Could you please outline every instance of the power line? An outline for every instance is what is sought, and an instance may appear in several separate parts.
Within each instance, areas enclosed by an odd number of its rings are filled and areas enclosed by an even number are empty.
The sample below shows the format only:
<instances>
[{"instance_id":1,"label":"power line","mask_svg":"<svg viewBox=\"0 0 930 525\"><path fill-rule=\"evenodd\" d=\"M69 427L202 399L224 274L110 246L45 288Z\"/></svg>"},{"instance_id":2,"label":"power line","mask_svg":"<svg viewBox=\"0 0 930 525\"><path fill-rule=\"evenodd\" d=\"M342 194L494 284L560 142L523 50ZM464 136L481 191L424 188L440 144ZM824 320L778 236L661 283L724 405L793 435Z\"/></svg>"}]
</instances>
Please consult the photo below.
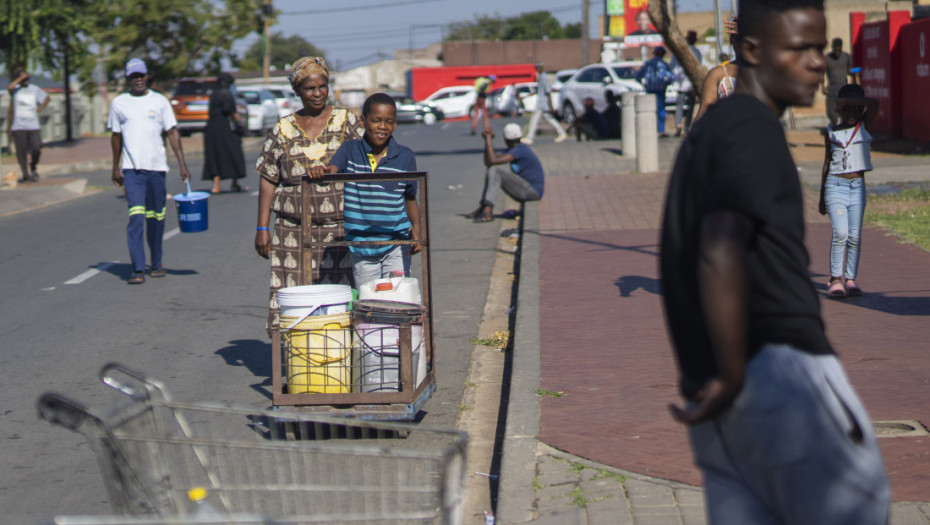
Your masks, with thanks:
<instances>
[{"instance_id":1,"label":"power line","mask_svg":"<svg viewBox=\"0 0 930 525\"><path fill-rule=\"evenodd\" d=\"M376 4L360 6L354 6L334 8L311 10L295 11L281 12L285 15L297 15L320 14L353 11L364 9L376 9L399 6L405 5L418 4L433 2L448 1L446 0L405 0L401 1L393 2L382 4Z\"/></svg>"}]
</instances>

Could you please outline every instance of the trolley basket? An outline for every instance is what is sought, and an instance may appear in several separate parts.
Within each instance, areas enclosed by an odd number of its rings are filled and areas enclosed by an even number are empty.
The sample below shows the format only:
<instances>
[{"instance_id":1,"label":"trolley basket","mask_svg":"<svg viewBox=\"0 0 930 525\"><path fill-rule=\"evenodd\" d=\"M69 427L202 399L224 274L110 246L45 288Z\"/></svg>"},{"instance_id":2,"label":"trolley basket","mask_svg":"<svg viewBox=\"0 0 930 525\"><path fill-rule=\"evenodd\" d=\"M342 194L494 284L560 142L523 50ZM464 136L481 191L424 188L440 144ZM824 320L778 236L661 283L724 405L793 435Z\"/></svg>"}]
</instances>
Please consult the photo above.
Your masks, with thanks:
<instances>
[{"instance_id":1,"label":"trolley basket","mask_svg":"<svg viewBox=\"0 0 930 525\"><path fill-rule=\"evenodd\" d=\"M466 437L463 432L399 423L379 422L279 410L269 411L230 407L222 404L173 402L160 382L116 364L107 364L101 371L102 382L126 395L124 402L105 411L93 410L63 396L47 392L38 400L39 417L85 435L97 457L113 511L119 514L176 519L188 518L193 511L186 492L193 487L206 487L209 505L232 520L235 515L263 516L273 523L293 524L312 523L461 523ZM295 435L314 439L292 440Z\"/></svg>"}]
</instances>

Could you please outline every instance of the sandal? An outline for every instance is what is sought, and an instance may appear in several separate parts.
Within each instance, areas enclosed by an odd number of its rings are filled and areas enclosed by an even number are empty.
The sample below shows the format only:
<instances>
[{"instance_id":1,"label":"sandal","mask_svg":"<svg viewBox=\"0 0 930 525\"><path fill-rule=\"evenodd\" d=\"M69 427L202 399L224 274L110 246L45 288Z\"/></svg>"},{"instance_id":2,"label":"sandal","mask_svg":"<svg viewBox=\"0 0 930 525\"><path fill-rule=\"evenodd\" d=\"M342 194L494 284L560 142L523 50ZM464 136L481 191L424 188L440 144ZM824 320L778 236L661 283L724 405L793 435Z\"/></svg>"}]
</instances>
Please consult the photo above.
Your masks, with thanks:
<instances>
[{"instance_id":1,"label":"sandal","mask_svg":"<svg viewBox=\"0 0 930 525\"><path fill-rule=\"evenodd\" d=\"M150 277L155 278L160 278L165 277L166 273L165 269L161 267L157 268L154 268L150 270Z\"/></svg>"},{"instance_id":2,"label":"sandal","mask_svg":"<svg viewBox=\"0 0 930 525\"><path fill-rule=\"evenodd\" d=\"M838 278L834 279L831 279L828 290L828 296L831 298L844 298L847 293L842 279Z\"/></svg>"},{"instance_id":3,"label":"sandal","mask_svg":"<svg viewBox=\"0 0 930 525\"><path fill-rule=\"evenodd\" d=\"M857 297L862 295L862 291L860 287L856 284L854 280L848 279L846 282L846 287L845 291L847 296L853 297Z\"/></svg>"},{"instance_id":4,"label":"sandal","mask_svg":"<svg viewBox=\"0 0 930 525\"><path fill-rule=\"evenodd\" d=\"M143 284L145 281L144 272L136 272L128 279L128 284L132 285Z\"/></svg>"},{"instance_id":5,"label":"sandal","mask_svg":"<svg viewBox=\"0 0 930 525\"><path fill-rule=\"evenodd\" d=\"M474 218L473 221L475 223L483 223L490 222L494 220L494 215L490 212L485 213L481 213Z\"/></svg>"}]
</instances>

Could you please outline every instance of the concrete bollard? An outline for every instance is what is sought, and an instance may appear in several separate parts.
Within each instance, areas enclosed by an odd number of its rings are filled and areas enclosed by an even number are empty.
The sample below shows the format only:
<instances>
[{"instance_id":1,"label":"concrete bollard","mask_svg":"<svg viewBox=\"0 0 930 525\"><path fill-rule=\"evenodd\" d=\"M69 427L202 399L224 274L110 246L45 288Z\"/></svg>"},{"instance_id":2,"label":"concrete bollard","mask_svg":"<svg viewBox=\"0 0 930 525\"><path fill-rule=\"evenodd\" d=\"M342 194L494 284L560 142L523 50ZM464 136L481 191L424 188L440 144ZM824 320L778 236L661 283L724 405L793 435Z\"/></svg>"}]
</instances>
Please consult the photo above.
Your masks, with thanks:
<instances>
[{"instance_id":1,"label":"concrete bollard","mask_svg":"<svg viewBox=\"0 0 930 525\"><path fill-rule=\"evenodd\" d=\"M621 94L621 131L622 149L623 155L633 158L636 156L635 107L635 100L637 93L633 91L628 91Z\"/></svg>"},{"instance_id":2,"label":"concrete bollard","mask_svg":"<svg viewBox=\"0 0 930 525\"><path fill-rule=\"evenodd\" d=\"M651 94L639 94L635 99L636 159L637 171L641 173L658 171L659 167L658 156L658 137L656 115L656 96Z\"/></svg>"}]
</instances>

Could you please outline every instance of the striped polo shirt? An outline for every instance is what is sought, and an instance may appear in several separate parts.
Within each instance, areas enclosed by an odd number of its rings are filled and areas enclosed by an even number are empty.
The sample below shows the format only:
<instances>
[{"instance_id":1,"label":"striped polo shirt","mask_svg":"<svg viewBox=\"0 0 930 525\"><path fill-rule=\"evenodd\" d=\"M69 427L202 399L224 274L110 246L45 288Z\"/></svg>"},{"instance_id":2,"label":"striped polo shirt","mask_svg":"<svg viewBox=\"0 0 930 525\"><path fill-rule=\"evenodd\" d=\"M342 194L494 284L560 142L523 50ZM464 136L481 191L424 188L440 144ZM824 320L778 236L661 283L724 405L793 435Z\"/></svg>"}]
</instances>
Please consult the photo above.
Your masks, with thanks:
<instances>
[{"instance_id":1,"label":"striped polo shirt","mask_svg":"<svg viewBox=\"0 0 930 525\"><path fill-rule=\"evenodd\" d=\"M418 186L416 181L350 182L345 184L344 195L344 225L347 241L388 240L409 240L411 225L406 210L405 199L416 197ZM391 137L387 146L387 151L374 168L370 145L364 139L347 141L342 144L329 162L342 173L400 173L417 171L414 153ZM353 246L349 249L358 256L380 256L394 248L390 245L378 246Z\"/></svg>"}]
</instances>

